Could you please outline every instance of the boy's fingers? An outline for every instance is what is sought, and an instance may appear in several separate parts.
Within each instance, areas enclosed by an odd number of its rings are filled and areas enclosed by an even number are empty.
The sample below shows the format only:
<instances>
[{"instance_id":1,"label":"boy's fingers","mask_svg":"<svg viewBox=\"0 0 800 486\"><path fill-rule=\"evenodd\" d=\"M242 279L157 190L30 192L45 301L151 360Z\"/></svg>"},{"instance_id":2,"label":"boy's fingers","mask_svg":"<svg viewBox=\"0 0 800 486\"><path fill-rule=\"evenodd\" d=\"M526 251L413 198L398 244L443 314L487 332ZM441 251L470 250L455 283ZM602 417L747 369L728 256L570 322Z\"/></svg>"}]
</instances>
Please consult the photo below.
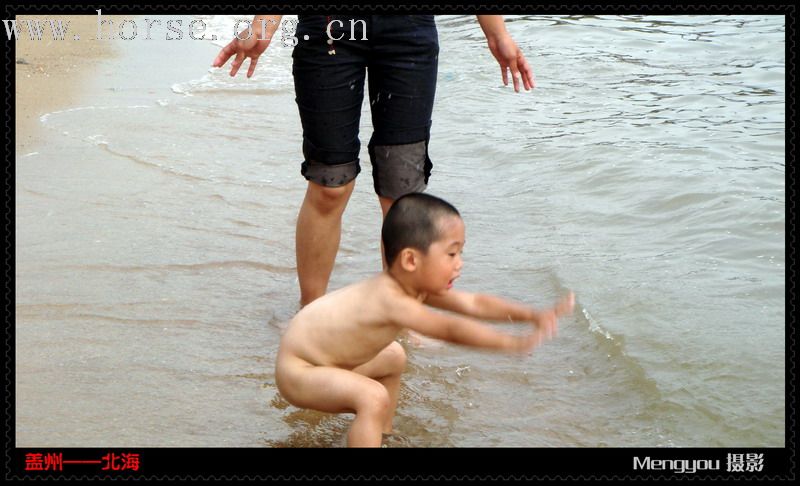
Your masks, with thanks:
<instances>
[{"instance_id":1,"label":"boy's fingers","mask_svg":"<svg viewBox=\"0 0 800 486\"><path fill-rule=\"evenodd\" d=\"M560 316L570 314L574 311L574 293L570 292L567 296L560 301L556 307L556 314Z\"/></svg>"},{"instance_id":2,"label":"boy's fingers","mask_svg":"<svg viewBox=\"0 0 800 486\"><path fill-rule=\"evenodd\" d=\"M538 331L534 331L531 337L531 340L527 348L528 351L536 347L542 343L543 338L542 333Z\"/></svg>"},{"instance_id":3,"label":"boy's fingers","mask_svg":"<svg viewBox=\"0 0 800 486\"><path fill-rule=\"evenodd\" d=\"M508 74L507 69L508 71L508 66L502 65L501 66L501 73L504 86L508 86Z\"/></svg>"},{"instance_id":4,"label":"boy's fingers","mask_svg":"<svg viewBox=\"0 0 800 486\"><path fill-rule=\"evenodd\" d=\"M530 334L524 337L519 337L519 346L517 347L517 351L522 352L529 352L539 345L540 345L543 340L543 333L538 330L533 330Z\"/></svg>"}]
</instances>

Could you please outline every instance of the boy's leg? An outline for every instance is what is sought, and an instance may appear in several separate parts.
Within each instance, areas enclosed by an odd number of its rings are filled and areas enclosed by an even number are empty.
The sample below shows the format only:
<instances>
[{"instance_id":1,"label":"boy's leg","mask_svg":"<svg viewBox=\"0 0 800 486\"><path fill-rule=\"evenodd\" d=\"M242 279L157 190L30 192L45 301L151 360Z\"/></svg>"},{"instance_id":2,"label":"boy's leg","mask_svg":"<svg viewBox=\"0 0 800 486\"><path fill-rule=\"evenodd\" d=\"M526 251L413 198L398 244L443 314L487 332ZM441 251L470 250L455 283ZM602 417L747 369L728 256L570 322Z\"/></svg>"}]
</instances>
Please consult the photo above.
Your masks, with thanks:
<instances>
[{"instance_id":1,"label":"boy's leg","mask_svg":"<svg viewBox=\"0 0 800 486\"><path fill-rule=\"evenodd\" d=\"M382 433L390 407L391 401L386 387L377 381L357 373L339 368L312 365L295 357L279 357L276 369L276 381L281 395L293 405L329 413L356 413L348 435L348 447L381 447Z\"/></svg>"},{"instance_id":2,"label":"boy's leg","mask_svg":"<svg viewBox=\"0 0 800 486\"><path fill-rule=\"evenodd\" d=\"M392 433L392 423L398 401L401 376L406 367L406 353L402 346L397 342L393 342L385 348L374 358L368 362L358 367L353 369L353 371L378 381L386 388L389 398L389 406L385 420L382 429L383 433Z\"/></svg>"}]
</instances>

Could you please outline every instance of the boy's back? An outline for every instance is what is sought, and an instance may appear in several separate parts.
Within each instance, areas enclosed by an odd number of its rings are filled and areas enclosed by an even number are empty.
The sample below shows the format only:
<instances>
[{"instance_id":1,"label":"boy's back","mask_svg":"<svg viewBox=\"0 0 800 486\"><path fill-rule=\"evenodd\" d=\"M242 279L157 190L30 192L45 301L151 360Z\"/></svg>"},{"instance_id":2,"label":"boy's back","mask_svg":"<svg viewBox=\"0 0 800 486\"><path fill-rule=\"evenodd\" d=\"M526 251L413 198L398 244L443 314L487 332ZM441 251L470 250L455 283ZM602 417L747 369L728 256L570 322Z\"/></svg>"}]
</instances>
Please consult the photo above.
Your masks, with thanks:
<instances>
[{"instance_id":1,"label":"boy's back","mask_svg":"<svg viewBox=\"0 0 800 486\"><path fill-rule=\"evenodd\" d=\"M369 361L394 340L401 329L390 322L391 309L400 300L410 299L393 279L383 273L364 281L352 284L321 297L302 309L292 320L282 339L281 348L316 366L331 366L347 369L352 369Z\"/></svg>"}]
</instances>

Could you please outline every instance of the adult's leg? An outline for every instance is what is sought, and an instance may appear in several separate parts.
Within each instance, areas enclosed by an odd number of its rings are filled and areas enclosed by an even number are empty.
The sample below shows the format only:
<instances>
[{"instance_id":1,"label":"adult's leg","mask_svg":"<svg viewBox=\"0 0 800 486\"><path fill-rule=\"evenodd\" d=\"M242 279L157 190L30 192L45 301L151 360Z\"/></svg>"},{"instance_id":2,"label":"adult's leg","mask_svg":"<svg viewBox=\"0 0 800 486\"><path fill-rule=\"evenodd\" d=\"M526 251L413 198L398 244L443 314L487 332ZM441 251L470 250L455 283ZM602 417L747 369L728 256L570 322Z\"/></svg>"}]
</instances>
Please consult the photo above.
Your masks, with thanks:
<instances>
[{"instance_id":1,"label":"adult's leg","mask_svg":"<svg viewBox=\"0 0 800 486\"><path fill-rule=\"evenodd\" d=\"M375 190L379 197L384 214L392 201L407 193L425 191L432 166L428 154L432 111L435 94L438 63L438 36L433 16L374 16L373 40L374 44L369 64L369 97L374 130L369 143L369 152L372 164Z\"/></svg>"},{"instance_id":2,"label":"adult's leg","mask_svg":"<svg viewBox=\"0 0 800 486\"><path fill-rule=\"evenodd\" d=\"M394 201L395 200L386 197L378 196L382 212L382 217L385 218L387 213ZM380 245L382 261L382 266L385 270L387 266L385 257L383 241L381 237Z\"/></svg>"},{"instance_id":3,"label":"adult's leg","mask_svg":"<svg viewBox=\"0 0 800 486\"><path fill-rule=\"evenodd\" d=\"M354 180L360 170L358 155L360 148L358 135L366 66L363 54L365 47L355 43L337 43L337 55L328 55L326 16L302 16L296 36L301 40L293 51L293 70L296 100L303 128L303 149L304 159L301 172L308 181L307 191L298 216L296 232L296 253L302 305L306 305L326 292L340 242L342 216L354 187Z\"/></svg>"},{"instance_id":4,"label":"adult's leg","mask_svg":"<svg viewBox=\"0 0 800 486\"><path fill-rule=\"evenodd\" d=\"M390 198L379 196L379 202L382 210L382 214L384 218L394 201L395 200Z\"/></svg>"},{"instance_id":5,"label":"adult's leg","mask_svg":"<svg viewBox=\"0 0 800 486\"><path fill-rule=\"evenodd\" d=\"M369 152L373 168L374 185L384 218L395 199L410 192L421 192L425 190L432 165L428 156L428 145L438 65L438 34L433 16L387 16L377 15L374 23L373 34L375 45L369 65L369 86L371 111L374 130L369 145Z\"/></svg>"},{"instance_id":6,"label":"adult's leg","mask_svg":"<svg viewBox=\"0 0 800 486\"><path fill-rule=\"evenodd\" d=\"M310 181L298 216L296 231L296 249L297 269L301 295L301 305L304 306L325 294L340 242L342 216L354 188L355 179L343 186L337 187L326 187Z\"/></svg>"}]
</instances>

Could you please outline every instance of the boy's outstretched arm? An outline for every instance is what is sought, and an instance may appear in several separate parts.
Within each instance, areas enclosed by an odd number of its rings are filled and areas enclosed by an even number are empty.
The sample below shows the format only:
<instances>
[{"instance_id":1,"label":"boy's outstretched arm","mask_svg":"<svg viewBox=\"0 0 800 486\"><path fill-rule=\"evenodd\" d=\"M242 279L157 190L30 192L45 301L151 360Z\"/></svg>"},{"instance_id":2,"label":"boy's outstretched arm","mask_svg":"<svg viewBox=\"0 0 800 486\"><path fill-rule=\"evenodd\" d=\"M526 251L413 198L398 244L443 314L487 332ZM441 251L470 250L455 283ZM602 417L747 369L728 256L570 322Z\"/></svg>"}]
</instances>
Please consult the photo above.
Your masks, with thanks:
<instances>
[{"instance_id":1,"label":"boy's outstretched arm","mask_svg":"<svg viewBox=\"0 0 800 486\"><path fill-rule=\"evenodd\" d=\"M571 313L575 302L575 296L571 291L552 309L538 310L530 306L492 295L484 294L477 294L455 290L451 290L442 296L429 296L425 303L446 310L469 316L492 321L513 321L538 322L547 317L546 313L556 309L565 314Z\"/></svg>"},{"instance_id":2,"label":"boy's outstretched arm","mask_svg":"<svg viewBox=\"0 0 800 486\"><path fill-rule=\"evenodd\" d=\"M458 316L442 314L432 311L418 303L411 304L397 307L391 317L392 322L402 328L409 329L430 337L467 346L506 351L514 351L521 352L529 350L541 341L542 333L534 332L524 336L515 336L500 332L489 326L476 321Z\"/></svg>"},{"instance_id":3,"label":"boy's outstretched arm","mask_svg":"<svg viewBox=\"0 0 800 486\"><path fill-rule=\"evenodd\" d=\"M425 335L435 338L459 344L475 347L516 352L528 351L545 339L553 336L552 328L555 324L556 313L553 314L552 326L545 328L539 324L539 329L534 329L526 335L517 336L501 332L489 325L470 319L459 316L443 314L435 312L413 300L409 299L401 303L395 303L392 307L390 314L390 320L399 327L410 329Z\"/></svg>"}]
</instances>

